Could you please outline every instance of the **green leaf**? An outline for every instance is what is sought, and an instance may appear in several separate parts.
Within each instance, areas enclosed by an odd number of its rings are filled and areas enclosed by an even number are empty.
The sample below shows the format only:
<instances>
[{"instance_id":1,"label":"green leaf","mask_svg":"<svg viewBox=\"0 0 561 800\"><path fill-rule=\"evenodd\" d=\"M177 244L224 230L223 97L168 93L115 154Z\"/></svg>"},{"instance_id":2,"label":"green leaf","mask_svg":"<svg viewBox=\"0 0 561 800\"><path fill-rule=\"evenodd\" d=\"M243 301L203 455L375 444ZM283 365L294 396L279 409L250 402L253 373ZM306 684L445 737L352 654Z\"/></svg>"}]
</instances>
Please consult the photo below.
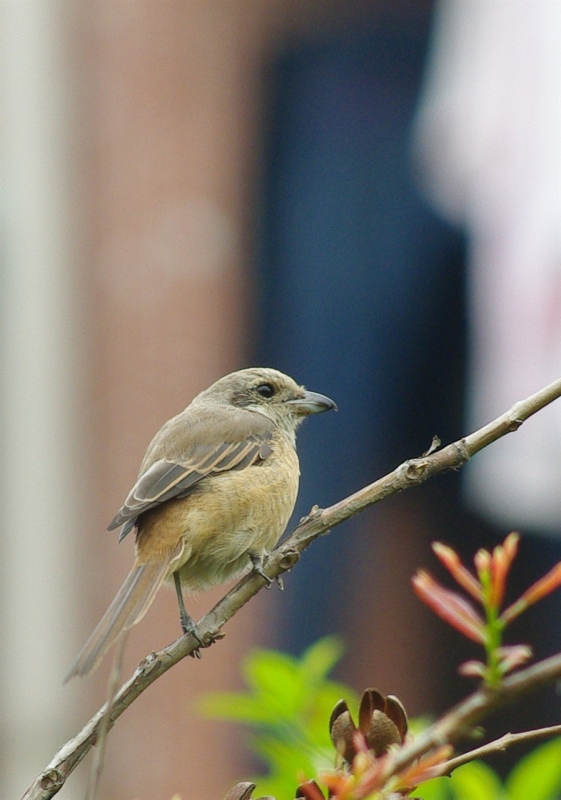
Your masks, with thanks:
<instances>
[{"instance_id":1,"label":"green leaf","mask_svg":"<svg viewBox=\"0 0 561 800\"><path fill-rule=\"evenodd\" d=\"M286 772L294 780L298 772L303 772L309 775L316 775L318 770L333 768L334 756L333 748L329 750L316 748L313 744L305 740L299 741L292 739L283 740L275 736L259 736L252 739L252 749L269 763L272 771Z\"/></svg>"},{"instance_id":2,"label":"green leaf","mask_svg":"<svg viewBox=\"0 0 561 800\"><path fill-rule=\"evenodd\" d=\"M502 783L499 777L493 769L481 761L473 761L462 766L455 770L449 780L450 787L454 800L501 800L507 797ZM534 796L530 794L524 800L535 800Z\"/></svg>"},{"instance_id":3,"label":"green leaf","mask_svg":"<svg viewBox=\"0 0 561 800\"><path fill-rule=\"evenodd\" d=\"M206 715L247 724L251 730L250 744L253 750L267 765L267 776L252 779L258 786L256 793L281 797L293 796L297 783L305 777L313 777L322 769L333 767L335 753L329 735L328 721L335 704L343 697L358 715L358 699L353 691L344 685L330 680L327 676L342 654L342 644L337 637L327 637L313 644L298 658L272 650L254 650L245 659L243 673L247 689L241 692L217 693L205 696L200 705Z\"/></svg>"},{"instance_id":4,"label":"green leaf","mask_svg":"<svg viewBox=\"0 0 561 800\"><path fill-rule=\"evenodd\" d=\"M353 691L344 685L329 680L325 677L341 656L342 646L337 637L327 637L315 643L298 659L286 654L271 650L253 650L243 664L243 673L249 691L228 693L214 693L206 695L200 703L203 713L209 716L258 725L284 725L288 720L299 727L304 726L323 743L330 741L327 726L331 711L337 701L344 696L351 706L358 704Z\"/></svg>"},{"instance_id":5,"label":"green leaf","mask_svg":"<svg viewBox=\"0 0 561 800\"><path fill-rule=\"evenodd\" d=\"M221 719L248 724L259 725L271 723L271 713L269 708L265 707L259 699L249 695L238 693L217 692L207 694L199 700L198 707L206 717Z\"/></svg>"},{"instance_id":6,"label":"green leaf","mask_svg":"<svg viewBox=\"0 0 561 800\"><path fill-rule=\"evenodd\" d=\"M509 800L557 800L561 791L561 738L556 738L537 747L521 759L510 773L506 782Z\"/></svg>"},{"instance_id":7,"label":"green leaf","mask_svg":"<svg viewBox=\"0 0 561 800\"><path fill-rule=\"evenodd\" d=\"M296 659L286 654L267 650L256 650L249 655L243 666L243 674L248 687L253 690L259 702L268 709L272 720L292 717L297 707L298 667Z\"/></svg>"},{"instance_id":8,"label":"green leaf","mask_svg":"<svg viewBox=\"0 0 561 800\"><path fill-rule=\"evenodd\" d=\"M208 694L200 701L200 707L205 715L252 724L277 724L281 721L292 718L295 713L295 696L298 679L297 661L289 655L267 650L254 650L246 658L243 667L245 681L251 691L227 693L221 692Z\"/></svg>"},{"instance_id":9,"label":"green leaf","mask_svg":"<svg viewBox=\"0 0 561 800\"><path fill-rule=\"evenodd\" d=\"M343 645L339 637L333 636L327 636L312 644L303 654L300 663L300 675L304 682L309 686L317 685L323 683L337 662L341 659L344 649Z\"/></svg>"},{"instance_id":10,"label":"green leaf","mask_svg":"<svg viewBox=\"0 0 561 800\"><path fill-rule=\"evenodd\" d=\"M423 783L414 790L415 797L421 800L451 800L452 797L451 792L449 787L450 779L446 777L440 777L429 780Z\"/></svg>"}]
</instances>

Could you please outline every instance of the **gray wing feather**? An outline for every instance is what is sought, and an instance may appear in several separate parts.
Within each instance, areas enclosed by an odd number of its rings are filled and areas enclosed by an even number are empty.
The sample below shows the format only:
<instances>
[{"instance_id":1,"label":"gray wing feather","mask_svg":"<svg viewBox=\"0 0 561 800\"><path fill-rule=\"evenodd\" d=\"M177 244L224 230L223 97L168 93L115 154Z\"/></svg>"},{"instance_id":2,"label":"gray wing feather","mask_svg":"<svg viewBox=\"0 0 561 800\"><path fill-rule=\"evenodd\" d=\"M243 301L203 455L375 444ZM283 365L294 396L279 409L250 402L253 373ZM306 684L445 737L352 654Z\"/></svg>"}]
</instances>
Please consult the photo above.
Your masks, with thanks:
<instances>
[{"instance_id":1,"label":"gray wing feather","mask_svg":"<svg viewBox=\"0 0 561 800\"><path fill-rule=\"evenodd\" d=\"M187 452L183 451L177 460L170 458L167 453L161 453L164 457L157 460L142 472L123 505L108 527L109 531L123 525L119 538L119 542L135 527L138 516L148 510L173 498L185 497L193 491L199 481L206 476L230 470L240 470L266 459L271 453L272 426L264 419L258 430L249 431L242 426L240 433L246 434L241 440L234 441L230 430L222 440L211 443L199 442ZM162 449L157 436L151 446L159 456Z\"/></svg>"}]
</instances>

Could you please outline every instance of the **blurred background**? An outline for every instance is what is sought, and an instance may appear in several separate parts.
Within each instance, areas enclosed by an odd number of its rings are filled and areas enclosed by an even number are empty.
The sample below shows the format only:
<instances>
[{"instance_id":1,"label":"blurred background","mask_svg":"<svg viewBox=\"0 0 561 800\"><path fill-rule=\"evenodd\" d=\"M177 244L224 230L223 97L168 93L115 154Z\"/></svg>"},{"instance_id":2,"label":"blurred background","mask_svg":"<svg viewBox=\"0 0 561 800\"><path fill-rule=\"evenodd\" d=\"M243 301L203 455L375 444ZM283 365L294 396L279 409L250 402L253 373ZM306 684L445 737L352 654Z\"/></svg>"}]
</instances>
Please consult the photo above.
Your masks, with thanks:
<instances>
[{"instance_id":1,"label":"blurred background","mask_svg":"<svg viewBox=\"0 0 561 800\"><path fill-rule=\"evenodd\" d=\"M104 530L135 479L140 460L154 432L204 387L231 370L254 364L272 365L337 401L341 412L308 422L300 434L302 481L295 521L315 503L326 506L428 448L434 433L448 443L561 374L561 11L555 0L362 1L354 0L204 0L123 0L119 2L4 0L0 4L2 83L0 158L1 291L0 510L0 795L17 797L104 700L110 657L96 675L62 687L62 676L130 568L132 547ZM201 692L240 687L240 661L251 646L280 646L296 654L324 633L340 633L348 648L338 676L361 690L369 685L399 696L411 714L440 710L469 690L454 674L458 661L476 655L414 600L409 581L417 566L434 567L428 543L438 537L471 557L479 545L492 546L515 526L525 534L516 579L522 588L559 558L561 414L554 407L482 456L462 475L446 476L380 505L313 545L285 581L285 592L263 592L228 624L226 639L205 653L202 662L186 659L141 697L111 732L100 797L122 798L218 797L255 768L231 726L201 719L195 707ZM127 675L144 655L171 643L179 634L174 594L162 592L146 619L129 637L125 655ZM553 598L516 630L516 641L532 640L539 656L559 649L559 603ZM513 718L512 728L559 722L559 701L553 692ZM220 589L188 601L191 614L199 619L224 592ZM81 797L89 767L83 764L62 792Z\"/></svg>"}]
</instances>

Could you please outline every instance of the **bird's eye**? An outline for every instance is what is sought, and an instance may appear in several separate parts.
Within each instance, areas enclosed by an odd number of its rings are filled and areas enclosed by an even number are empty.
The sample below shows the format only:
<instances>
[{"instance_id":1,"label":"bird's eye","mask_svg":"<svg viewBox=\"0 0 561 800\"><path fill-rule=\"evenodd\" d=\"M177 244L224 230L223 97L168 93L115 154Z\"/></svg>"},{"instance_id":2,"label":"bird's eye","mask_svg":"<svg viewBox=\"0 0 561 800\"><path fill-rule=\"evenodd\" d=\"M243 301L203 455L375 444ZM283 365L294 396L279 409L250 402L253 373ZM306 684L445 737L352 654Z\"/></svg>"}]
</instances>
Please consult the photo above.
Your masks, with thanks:
<instances>
[{"instance_id":1,"label":"bird's eye","mask_svg":"<svg viewBox=\"0 0 561 800\"><path fill-rule=\"evenodd\" d=\"M271 398L275 394L275 390L273 386L269 383L263 383L256 388L257 393L264 398Z\"/></svg>"}]
</instances>

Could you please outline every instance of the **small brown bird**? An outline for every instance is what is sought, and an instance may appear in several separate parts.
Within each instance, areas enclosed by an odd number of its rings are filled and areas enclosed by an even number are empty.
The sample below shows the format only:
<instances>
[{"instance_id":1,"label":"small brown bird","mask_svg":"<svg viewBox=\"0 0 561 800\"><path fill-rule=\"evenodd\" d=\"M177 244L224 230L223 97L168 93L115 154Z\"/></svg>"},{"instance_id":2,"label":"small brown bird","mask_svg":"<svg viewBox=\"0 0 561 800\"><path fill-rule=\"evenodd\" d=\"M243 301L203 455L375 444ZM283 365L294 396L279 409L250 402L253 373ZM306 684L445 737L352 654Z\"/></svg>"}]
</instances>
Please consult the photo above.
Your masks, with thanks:
<instances>
[{"instance_id":1,"label":"small brown bird","mask_svg":"<svg viewBox=\"0 0 561 800\"><path fill-rule=\"evenodd\" d=\"M226 375L197 396L183 412L166 422L151 442L142 462L138 479L108 529L122 526L119 542L133 529L136 535L136 559L125 582L78 655L65 680L92 672L118 637L142 619L164 581L176 585L182 631L198 637L196 626L185 610L182 589L193 593L230 580L250 564L270 582L262 570L263 556L279 541L294 507L299 483L299 464L295 446L295 431L305 416L337 408L332 399L307 390L276 369L252 368Z\"/></svg>"}]
</instances>

